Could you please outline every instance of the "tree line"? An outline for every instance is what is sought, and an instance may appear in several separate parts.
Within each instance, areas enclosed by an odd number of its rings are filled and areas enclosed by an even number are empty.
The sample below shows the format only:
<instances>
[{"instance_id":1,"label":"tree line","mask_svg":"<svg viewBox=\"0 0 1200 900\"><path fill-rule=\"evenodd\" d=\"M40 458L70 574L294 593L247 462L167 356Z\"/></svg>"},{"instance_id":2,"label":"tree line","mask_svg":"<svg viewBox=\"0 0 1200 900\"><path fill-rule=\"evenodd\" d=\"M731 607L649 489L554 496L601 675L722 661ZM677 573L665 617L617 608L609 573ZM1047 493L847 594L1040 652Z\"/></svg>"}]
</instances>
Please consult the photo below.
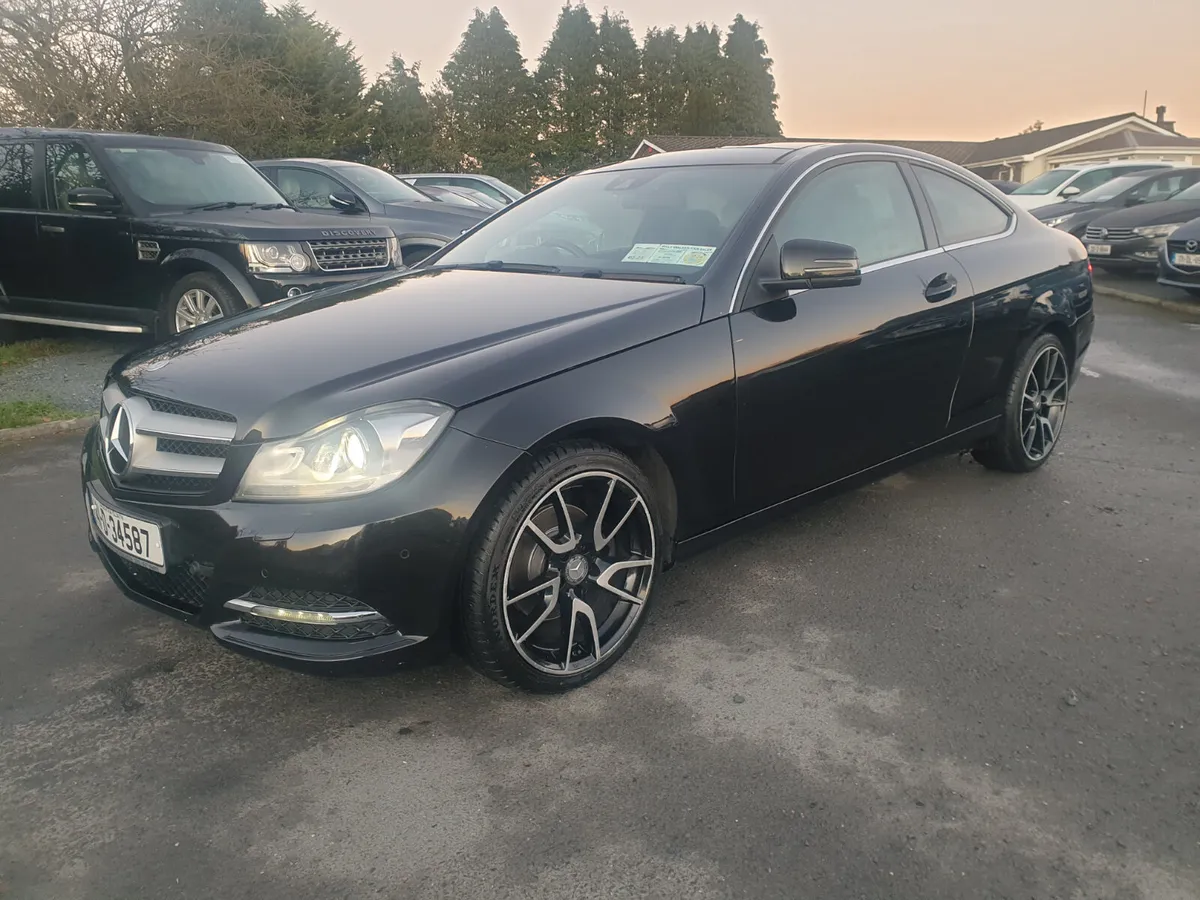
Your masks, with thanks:
<instances>
[{"instance_id":1,"label":"tree line","mask_svg":"<svg viewBox=\"0 0 1200 900\"><path fill-rule=\"evenodd\" d=\"M649 29L639 43L623 15L606 10L597 18L581 3L562 6L553 33L531 69L499 8L476 9L456 50L431 84L398 54L370 85L352 44L296 1L270 10L263 0L5 0L0 6L0 124L103 129L190 137L227 143L249 157L315 156L363 161L394 171L481 170L526 188L535 181L628 157L645 133L779 136L775 82L758 24L737 15L727 30L705 24Z\"/></svg>"}]
</instances>

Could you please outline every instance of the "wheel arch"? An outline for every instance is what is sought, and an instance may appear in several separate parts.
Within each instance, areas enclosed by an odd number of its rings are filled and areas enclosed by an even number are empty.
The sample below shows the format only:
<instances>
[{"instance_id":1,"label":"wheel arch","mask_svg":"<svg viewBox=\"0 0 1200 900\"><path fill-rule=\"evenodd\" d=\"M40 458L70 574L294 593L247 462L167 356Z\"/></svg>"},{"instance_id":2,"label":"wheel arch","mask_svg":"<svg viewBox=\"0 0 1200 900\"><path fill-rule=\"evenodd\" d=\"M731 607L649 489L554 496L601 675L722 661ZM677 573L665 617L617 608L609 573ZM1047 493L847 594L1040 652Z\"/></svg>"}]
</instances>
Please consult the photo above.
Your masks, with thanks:
<instances>
[{"instance_id":1,"label":"wheel arch","mask_svg":"<svg viewBox=\"0 0 1200 900\"><path fill-rule=\"evenodd\" d=\"M185 248L173 252L163 259L159 269L163 276L160 297L160 302L165 301L168 293L177 281L187 275L202 272L218 275L227 281L248 308L258 307L262 304L249 282L232 264L217 254L207 250L195 248Z\"/></svg>"}]
</instances>

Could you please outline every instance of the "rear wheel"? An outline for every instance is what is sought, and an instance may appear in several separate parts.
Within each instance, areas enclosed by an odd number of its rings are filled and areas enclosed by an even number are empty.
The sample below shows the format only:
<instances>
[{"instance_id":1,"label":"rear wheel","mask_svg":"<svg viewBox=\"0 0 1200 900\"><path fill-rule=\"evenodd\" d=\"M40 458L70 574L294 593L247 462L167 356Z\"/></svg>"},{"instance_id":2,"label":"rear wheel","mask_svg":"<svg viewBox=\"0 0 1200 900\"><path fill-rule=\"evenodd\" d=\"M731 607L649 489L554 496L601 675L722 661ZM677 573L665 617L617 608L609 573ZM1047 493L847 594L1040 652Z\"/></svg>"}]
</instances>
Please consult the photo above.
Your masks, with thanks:
<instances>
[{"instance_id":1,"label":"rear wheel","mask_svg":"<svg viewBox=\"0 0 1200 900\"><path fill-rule=\"evenodd\" d=\"M232 315L243 309L244 305L231 286L217 274L208 272L195 272L181 278L168 291L159 315L159 327L160 337L167 337L182 333L203 324Z\"/></svg>"},{"instance_id":2,"label":"rear wheel","mask_svg":"<svg viewBox=\"0 0 1200 900\"><path fill-rule=\"evenodd\" d=\"M985 444L973 449L973 455L980 463L989 468L1017 473L1030 472L1044 464L1056 446L1065 420L1069 398L1069 367L1065 350L1058 337L1050 333L1042 333L1030 343L1018 361L1008 389L1001 430Z\"/></svg>"},{"instance_id":3,"label":"rear wheel","mask_svg":"<svg viewBox=\"0 0 1200 900\"><path fill-rule=\"evenodd\" d=\"M504 497L476 546L464 593L464 631L469 658L479 670L502 683L537 692L562 692L588 683L612 666L626 651L640 630L650 603L653 580L659 568L659 521L652 490L645 476L630 459L610 448L588 442L569 442L546 451Z\"/></svg>"}]
</instances>

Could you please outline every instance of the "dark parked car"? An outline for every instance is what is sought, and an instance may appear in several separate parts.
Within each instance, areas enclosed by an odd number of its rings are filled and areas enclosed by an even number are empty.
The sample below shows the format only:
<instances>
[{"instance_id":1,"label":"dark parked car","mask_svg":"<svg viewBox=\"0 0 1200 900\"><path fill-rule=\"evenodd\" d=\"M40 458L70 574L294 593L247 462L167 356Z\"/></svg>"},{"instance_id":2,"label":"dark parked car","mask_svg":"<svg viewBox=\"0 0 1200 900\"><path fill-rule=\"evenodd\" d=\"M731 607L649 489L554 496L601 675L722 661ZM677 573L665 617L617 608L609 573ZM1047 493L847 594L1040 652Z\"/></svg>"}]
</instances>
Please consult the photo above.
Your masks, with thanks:
<instances>
[{"instance_id":1,"label":"dark parked car","mask_svg":"<svg viewBox=\"0 0 1200 900\"><path fill-rule=\"evenodd\" d=\"M1047 224L1083 239L1088 225L1097 218L1110 212L1167 199L1200 181L1200 167L1179 167L1165 171L1145 171L1119 176L1085 193L1077 195L1066 201L1038 208L1032 211L1035 217Z\"/></svg>"},{"instance_id":2,"label":"dark parked car","mask_svg":"<svg viewBox=\"0 0 1200 900\"><path fill-rule=\"evenodd\" d=\"M524 196L524 192L501 180L492 176L473 173L412 173L399 176L407 183L423 189L429 186L441 186L474 189L487 195L502 205L506 205Z\"/></svg>"},{"instance_id":3,"label":"dark parked car","mask_svg":"<svg viewBox=\"0 0 1200 900\"><path fill-rule=\"evenodd\" d=\"M1123 271L1153 271L1157 267L1161 252L1178 227L1200 215L1200 182L1165 200L1105 214L1092 221L1085 230L1084 241L1093 264L1101 268Z\"/></svg>"},{"instance_id":4,"label":"dark parked car","mask_svg":"<svg viewBox=\"0 0 1200 900\"><path fill-rule=\"evenodd\" d=\"M1200 297L1200 217L1182 225L1170 235L1160 257L1158 271L1158 282L1165 285L1181 288L1195 296Z\"/></svg>"},{"instance_id":5,"label":"dark parked car","mask_svg":"<svg viewBox=\"0 0 1200 900\"><path fill-rule=\"evenodd\" d=\"M310 212L336 217L341 225L377 223L390 227L401 240L403 262L410 266L472 227L494 211L474 205L454 205L439 202L381 169L357 163L317 159L280 159L257 161L253 164L271 180L296 208Z\"/></svg>"},{"instance_id":6,"label":"dark parked car","mask_svg":"<svg viewBox=\"0 0 1200 900\"><path fill-rule=\"evenodd\" d=\"M82 476L92 544L116 583L133 599L211 630L224 646L281 663L322 670L394 667L460 639L475 665L502 682L540 691L564 690L587 682L616 662L643 626L660 575L674 560L777 513L938 454L970 448L983 466L1025 473L1044 465L1060 437L1072 382L1091 339L1094 319L1090 271L1082 245L1005 203L982 179L932 156L888 146L783 144L666 154L567 177L528 195L403 275L376 284L329 291L244 314L116 363L104 385L102 418L82 447ZM567 215L590 223L587 244L546 236Z\"/></svg>"},{"instance_id":7,"label":"dark parked car","mask_svg":"<svg viewBox=\"0 0 1200 900\"><path fill-rule=\"evenodd\" d=\"M453 205L485 210L490 212L500 208L504 205L477 191L467 188L436 185L420 185L416 189L434 200L449 203Z\"/></svg>"},{"instance_id":8,"label":"dark parked car","mask_svg":"<svg viewBox=\"0 0 1200 900\"><path fill-rule=\"evenodd\" d=\"M0 129L0 320L67 326L113 332L155 332L164 337L237 311L332 284L361 279L393 270L400 251L392 231L383 223L339 223L299 212L247 161L226 145L170 138L66 130Z\"/></svg>"}]
</instances>

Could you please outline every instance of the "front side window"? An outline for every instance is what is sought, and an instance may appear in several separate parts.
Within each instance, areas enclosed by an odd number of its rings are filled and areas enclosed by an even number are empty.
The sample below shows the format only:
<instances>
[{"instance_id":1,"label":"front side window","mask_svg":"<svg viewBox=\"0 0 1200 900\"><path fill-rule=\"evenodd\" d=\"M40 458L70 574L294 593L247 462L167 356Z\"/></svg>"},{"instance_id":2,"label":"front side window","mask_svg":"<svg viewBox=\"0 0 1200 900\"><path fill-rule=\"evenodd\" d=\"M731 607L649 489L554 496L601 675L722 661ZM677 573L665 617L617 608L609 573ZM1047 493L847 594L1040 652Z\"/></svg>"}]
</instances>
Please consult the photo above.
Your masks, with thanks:
<instances>
[{"instance_id":1,"label":"front side window","mask_svg":"<svg viewBox=\"0 0 1200 900\"><path fill-rule=\"evenodd\" d=\"M944 246L1000 234L1006 230L1010 222L1010 214L973 187L951 176L917 164L913 168L930 204L940 241Z\"/></svg>"},{"instance_id":2,"label":"front side window","mask_svg":"<svg viewBox=\"0 0 1200 900\"><path fill-rule=\"evenodd\" d=\"M119 172L132 194L147 204L166 210L177 210L219 204L257 205L283 203L283 198L264 175L235 153L204 149L145 147L105 147L105 154L112 168Z\"/></svg>"},{"instance_id":3,"label":"front side window","mask_svg":"<svg viewBox=\"0 0 1200 900\"><path fill-rule=\"evenodd\" d=\"M1142 183L1145 177L1144 173L1135 173L1118 176L1090 190L1070 198L1069 202L1087 203L1098 202L1105 202L1114 198L1119 194ZM1130 196L1136 196L1138 192L1134 191Z\"/></svg>"},{"instance_id":4,"label":"front side window","mask_svg":"<svg viewBox=\"0 0 1200 900\"><path fill-rule=\"evenodd\" d=\"M281 167L277 170L276 183L280 191L296 208L329 210L333 208L330 198L331 193L345 193L345 188L341 183L329 176L314 170L290 167Z\"/></svg>"},{"instance_id":5,"label":"front side window","mask_svg":"<svg viewBox=\"0 0 1200 900\"><path fill-rule=\"evenodd\" d=\"M566 274L592 272L634 278L643 274L650 278L670 277L691 283L700 277L777 169L758 165L662 166L656 168L590 172L568 177L500 213L477 228L433 263L435 268L508 264L552 267Z\"/></svg>"},{"instance_id":6,"label":"front side window","mask_svg":"<svg viewBox=\"0 0 1200 900\"><path fill-rule=\"evenodd\" d=\"M13 209L35 209L32 184L33 155L33 146L25 143L0 143L0 208Z\"/></svg>"},{"instance_id":7,"label":"front side window","mask_svg":"<svg viewBox=\"0 0 1200 900\"><path fill-rule=\"evenodd\" d=\"M857 251L860 265L865 266L923 251L926 247L916 207L899 167L893 162L874 161L842 164L815 176L786 207L776 224L775 236L780 247L789 240L806 239L829 241L849 245Z\"/></svg>"},{"instance_id":8,"label":"front side window","mask_svg":"<svg viewBox=\"0 0 1200 900\"><path fill-rule=\"evenodd\" d=\"M1187 188L1172 196L1172 200L1182 200L1193 201L1200 200L1200 182Z\"/></svg>"},{"instance_id":9,"label":"front side window","mask_svg":"<svg viewBox=\"0 0 1200 900\"><path fill-rule=\"evenodd\" d=\"M1189 187L1197 182L1199 173L1192 171L1183 171L1160 176L1155 178L1138 188L1133 194L1138 200L1145 202L1154 202L1171 198L1182 190Z\"/></svg>"},{"instance_id":10,"label":"front side window","mask_svg":"<svg viewBox=\"0 0 1200 900\"><path fill-rule=\"evenodd\" d=\"M1087 172L1079 176L1070 186L1077 188L1081 192L1087 192L1109 181L1119 174L1119 170L1115 170L1111 168L1105 168Z\"/></svg>"},{"instance_id":11,"label":"front side window","mask_svg":"<svg viewBox=\"0 0 1200 900\"><path fill-rule=\"evenodd\" d=\"M1077 173L1079 170L1068 168L1057 168L1044 173L1036 178L1014 190L1012 195L1045 195L1049 194Z\"/></svg>"},{"instance_id":12,"label":"front side window","mask_svg":"<svg viewBox=\"0 0 1200 900\"><path fill-rule=\"evenodd\" d=\"M370 166L359 164L345 164L337 166L337 171L340 176L364 193L381 203L428 201L419 191L387 172Z\"/></svg>"},{"instance_id":13,"label":"front side window","mask_svg":"<svg viewBox=\"0 0 1200 900\"><path fill-rule=\"evenodd\" d=\"M100 171L95 159L85 146L76 142L53 142L46 145L45 168L50 207L63 212L71 211L68 201L68 193L75 188L95 188L111 190L106 178Z\"/></svg>"}]
</instances>

